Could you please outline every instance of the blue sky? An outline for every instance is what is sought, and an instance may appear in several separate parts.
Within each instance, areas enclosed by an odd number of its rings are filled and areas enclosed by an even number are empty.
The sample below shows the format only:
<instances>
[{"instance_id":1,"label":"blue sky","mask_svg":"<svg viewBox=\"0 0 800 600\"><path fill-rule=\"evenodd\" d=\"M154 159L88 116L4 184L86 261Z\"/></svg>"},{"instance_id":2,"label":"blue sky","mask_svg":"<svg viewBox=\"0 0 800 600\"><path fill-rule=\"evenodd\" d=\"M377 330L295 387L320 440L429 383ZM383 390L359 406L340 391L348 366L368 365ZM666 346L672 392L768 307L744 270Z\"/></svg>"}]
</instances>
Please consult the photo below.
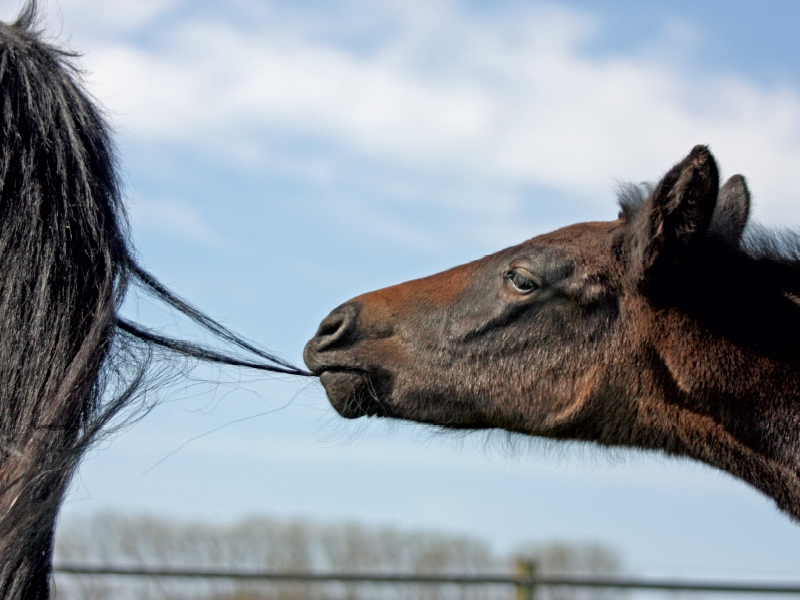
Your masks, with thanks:
<instances>
[{"instance_id":1,"label":"blue sky","mask_svg":"<svg viewBox=\"0 0 800 600\"><path fill-rule=\"evenodd\" d=\"M87 84L115 124L136 242L142 262L175 290L248 337L299 362L302 346L331 308L359 293L454 266L570 222L614 218L617 182L655 179L697 143L710 143L725 174L744 173L754 193L756 219L776 226L800 225L796 170L800 162L800 5L788 2L459 2L455 1L301 2L150 0L52 0L45 4L49 31L82 52ZM502 549L549 539L605 541L621 550L632 574L800 577L800 529L749 488L705 467L649 455L611 454L580 446L555 447L498 437L444 435L413 424L339 421L317 385L228 371L212 373L220 386L191 382L173 387L150 416L101 447L84 463L64 515L112 509L229 520L253 513L361 521L478 534ZM140 303L137 314L156 323L172 323L153 307ZM0 0L0 12L13 15L17 1Z\"/></svg>"}]
</instances>

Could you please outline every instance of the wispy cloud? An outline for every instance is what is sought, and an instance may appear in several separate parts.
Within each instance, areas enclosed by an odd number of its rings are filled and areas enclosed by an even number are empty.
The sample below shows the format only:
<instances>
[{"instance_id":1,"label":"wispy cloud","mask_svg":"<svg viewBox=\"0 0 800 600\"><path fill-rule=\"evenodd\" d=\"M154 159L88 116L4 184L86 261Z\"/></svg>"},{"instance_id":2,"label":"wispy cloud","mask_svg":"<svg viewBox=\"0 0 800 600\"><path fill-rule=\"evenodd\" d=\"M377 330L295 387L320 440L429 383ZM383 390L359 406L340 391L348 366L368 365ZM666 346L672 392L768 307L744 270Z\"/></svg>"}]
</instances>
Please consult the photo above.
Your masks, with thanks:
<instances>
[{"instance_id":1,"label":"wispy cloud","mask_svg":"<svg viewBox=\"0 0 800 600\"><path fill-rule=\"evenodd\" d=\"M592 55L586 45L602 33L602 22L591 14L537 3L510 13L475 16L457 2L445 0L374 3L350 2L329 28L320 18L302 18L290 6L243 0L223 16L189 10L189 2L115 2L113 10L98 0L62 0L66 29L92 13L101 25L94 32L82 25L75 34L89 51L85 58L93 91L111 109L123 129L140 140L181 142L258 170L275 155L274 147L289 136L323 146L334 159L341 156L397 165L425 176L437 173L486 188L543 185L596 202L608 202L608 192L616 179L644 180L656 177L697 143L710 143L728 174L741 171L749 177L768 219L800 218L792 193L795 168L800 162L800 92L790 87L766 88L741 77L692 72L690 60L675 60L666 49L690 38L689 55L703 48L698 33L682 22L666 23L662 37L639 55ZM151 23L169 13L171 26L153 30ZM383 32L366 43L354 43L373 29ZM308 166L318 170L318 152Z\"/></svg>"}]
</instances>

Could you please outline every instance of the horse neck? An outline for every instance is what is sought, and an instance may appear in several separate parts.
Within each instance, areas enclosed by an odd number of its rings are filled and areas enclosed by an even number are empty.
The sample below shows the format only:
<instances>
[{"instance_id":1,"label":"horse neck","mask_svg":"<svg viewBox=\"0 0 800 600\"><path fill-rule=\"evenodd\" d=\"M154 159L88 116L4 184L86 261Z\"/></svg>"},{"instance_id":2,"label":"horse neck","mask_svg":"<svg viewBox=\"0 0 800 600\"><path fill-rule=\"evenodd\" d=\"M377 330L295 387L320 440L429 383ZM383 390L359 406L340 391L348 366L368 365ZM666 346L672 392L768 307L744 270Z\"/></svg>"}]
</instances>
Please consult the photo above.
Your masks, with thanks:
<instances>
[{"instance_id":1,"label":"horse neck","mask_svg":"<svg viewBox=\"0 0 800 600\"><path fill-rule=\"evenodd\" d=\"M794 330L800 330L800 308L794 307L795 314L782 315L787 320L780 331L763 330L764 343L760 345L731 339L701 326L682 315L660 314L653 343L656 364L649 370L652 381L651 392L643 403L653 409L652 429L660 449L696 459L726 471L746 481L775 499L779 506L800 521L800 374L800 354L791 347L778 351L775 340L796 340L800 348L800 337L794 337ZM763 327L780 327L769 314Z\"/></svg>"}]
</instances>

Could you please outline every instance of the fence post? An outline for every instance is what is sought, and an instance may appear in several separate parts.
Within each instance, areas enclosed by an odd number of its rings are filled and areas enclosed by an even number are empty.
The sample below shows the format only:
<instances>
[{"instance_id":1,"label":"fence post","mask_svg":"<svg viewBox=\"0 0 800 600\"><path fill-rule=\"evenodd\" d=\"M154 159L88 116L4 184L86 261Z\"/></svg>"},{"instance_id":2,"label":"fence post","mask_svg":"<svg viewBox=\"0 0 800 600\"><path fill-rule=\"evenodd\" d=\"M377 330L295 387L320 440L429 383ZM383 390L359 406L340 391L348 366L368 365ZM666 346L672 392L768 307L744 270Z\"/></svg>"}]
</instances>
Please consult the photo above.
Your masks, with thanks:
<instances>
[{"instance_id":1,"label":"fence post","mask_svg":"<svg viewBox=\"0 0 800 600\"><path fill-rule=\"evenodd\" d=\"M535 578L537 570L537 565L535 561L528 559L518 559L515 564L515 573L519 578L531 580ZM516 584L515 589L515 600L535 600L536 587L533 584L525 585Z\"/></svg>"}]
</instances>

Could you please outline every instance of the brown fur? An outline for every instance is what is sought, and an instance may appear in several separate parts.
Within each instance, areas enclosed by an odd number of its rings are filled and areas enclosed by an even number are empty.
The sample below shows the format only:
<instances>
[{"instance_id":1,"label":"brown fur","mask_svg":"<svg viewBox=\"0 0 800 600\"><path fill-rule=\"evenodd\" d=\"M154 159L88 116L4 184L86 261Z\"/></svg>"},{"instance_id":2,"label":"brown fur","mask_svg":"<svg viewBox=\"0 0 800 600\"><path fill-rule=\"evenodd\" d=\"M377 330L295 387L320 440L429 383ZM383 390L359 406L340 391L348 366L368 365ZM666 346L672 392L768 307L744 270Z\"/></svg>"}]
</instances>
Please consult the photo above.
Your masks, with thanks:
<instances>
[{"instance_id":1,"label":"brown fur","mask_svg":"<svg viewBox=\"0 0 800 600\"><path fill-rule=\"evenodd\" d=\"M800 286L800 252L783 238L761 234L742 241L749 210L749 194L743 177L735 176L720 190L716 162L706 147L698 146L654 187L625 190L619 221L572 225L443 273L363 295L334 310L305 349L306 364L321 380L335 409L348 418L372 414L459 428L499 428L549 438L593 441L601 445L634 447L694 458L741 478L773 498L781 509L800 520L800 445L800 310L796 300Z\"/></svg>"}]
</instances>

